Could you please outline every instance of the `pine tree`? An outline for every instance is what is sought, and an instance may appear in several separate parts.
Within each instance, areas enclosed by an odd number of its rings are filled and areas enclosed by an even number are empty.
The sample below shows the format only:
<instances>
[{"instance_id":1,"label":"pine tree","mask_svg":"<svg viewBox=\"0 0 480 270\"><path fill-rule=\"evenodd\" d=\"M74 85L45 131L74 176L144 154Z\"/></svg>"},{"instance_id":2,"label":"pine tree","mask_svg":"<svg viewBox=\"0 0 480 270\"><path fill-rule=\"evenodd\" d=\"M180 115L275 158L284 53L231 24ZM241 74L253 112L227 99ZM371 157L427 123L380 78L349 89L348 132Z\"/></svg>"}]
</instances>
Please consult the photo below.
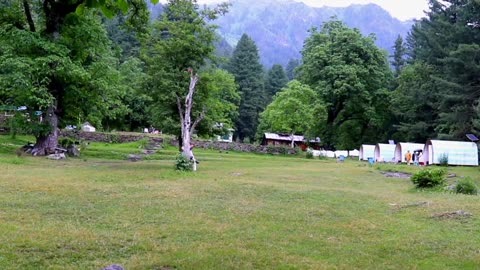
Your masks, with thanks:
<instances>
[{"instance_id":1,"label":"pine tree","mask_svg":"<svg viewBox=\"0 0 480 270\"><path fill-rule=\"evenodd\" d=\"M259 114L265 106L265 99L263 77L263 68L260 63L258 50L256 44L248 35L244 34L239 41L235 49L231 60L228 66L228 70L235 76L235 80L239 87L242 98L239 109L239 116L235 126L235 136L241 141L248 139L253 141L258 124L259 119Z\"/></svg>"},{"instance_id":2,"label":"pine tree","mask_svg":"<svg viewBox=\"0 0 480 270\"><path fill-rule=\"evenodd\" d=\"M284 87L285 87L288 82L288 79L282 66L277 64L278 65L273 65L271 69L268 71L266 80L265 85L266 100L268 104L272 99L272 97Z\"/></svg>"},{"instance_id":3,"label":"pine tree","mask_svg":"<svg viewBox=\"0 0 480 270\"><path fill-rule=\"evenodd\" d=\"M425 89L431 89L430 96L440 95L439 110L438 117L435 121L437 137L452 139L463 139L466 133L474 132L477 115L475 109L480 98L480 82L477 77L480 69L480 33L479 29L480 13L480 5L479 1L457 0L449 0L443 1L431 0L428 16L417 23L413 28L409 38L409 53L417 63L422 62L428 64L434 71L428 80L418 81L422 85L429 85L429 87L421 86ZM417 120L412 118L413 123Z\"/></svg>"},{"instance_id":4,"label":"pine tree","mask_svg":"<svg viewBox=\"0 0 480 270\"><path fill-rule=\"evenodd\" d=\"M394 69L394 74L395 78L397 78L404 67L406 63L405 57L406 53L406 49L402 36L399 35L396 40L395 42L394 49L394 54L390 57L392 57L392 59L391 63Z\"/></svg>"},{"instance_id":5,"label":"pine tree","mask_svg":"<svg viewBox=\"0 0 480 270\"><path fill-rule=\"evenodd\" d=\"M286 67L286 74L289 81L293 80L296 78L295 73L295 69L300 65L300 61L297 59L290 59Z\"/></svg>"}]
</instances>

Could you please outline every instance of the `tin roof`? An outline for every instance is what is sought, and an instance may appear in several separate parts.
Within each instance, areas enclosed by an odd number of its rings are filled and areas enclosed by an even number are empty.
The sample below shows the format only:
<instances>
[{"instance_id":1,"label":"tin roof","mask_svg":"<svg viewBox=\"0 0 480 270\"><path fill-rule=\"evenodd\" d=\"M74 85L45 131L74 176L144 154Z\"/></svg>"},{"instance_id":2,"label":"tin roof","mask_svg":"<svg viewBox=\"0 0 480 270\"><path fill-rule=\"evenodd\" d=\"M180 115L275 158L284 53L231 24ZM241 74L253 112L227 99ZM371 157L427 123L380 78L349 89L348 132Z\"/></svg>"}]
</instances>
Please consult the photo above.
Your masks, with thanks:
<instances>
[{"instance_id":1,"label":"tin roof","mask_svg":"<svg viewBox=\"0 0 480 270\"><path fill-rule=\"evenodd\" d=\"M265 133L264 135L266 139L269 139L283 141L292 141L292 136L289 134L285 134L269 133ZM303 142L304 140L304 136L297 135L293 135L294 139L294 141L299 141Z\"/></svg>"}]
</instances>

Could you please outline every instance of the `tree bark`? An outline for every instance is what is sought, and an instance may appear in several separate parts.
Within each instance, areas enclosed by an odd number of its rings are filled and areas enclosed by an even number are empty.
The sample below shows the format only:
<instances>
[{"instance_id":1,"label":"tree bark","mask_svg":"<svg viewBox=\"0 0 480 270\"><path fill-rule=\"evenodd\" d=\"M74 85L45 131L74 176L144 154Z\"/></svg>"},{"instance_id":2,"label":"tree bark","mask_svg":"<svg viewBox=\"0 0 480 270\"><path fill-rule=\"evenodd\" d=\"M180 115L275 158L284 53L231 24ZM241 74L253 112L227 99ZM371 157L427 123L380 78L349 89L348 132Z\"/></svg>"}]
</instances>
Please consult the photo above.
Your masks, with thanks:
<instances>
[{"instance_id":1,"label":"tree bark","mask_svg":"<svg viewBox=\"0 0 480 270\"><path fill-rule=\"evenodd\" d=\"M63 97L65 93L64 86L56 81L55 77L53 77L48 88L49 93L54 97L54 101L52 103L47 109L44 121L48 124L51 130L47 134L43 134L36 137L36 142L32 151L32 155L47 155L54 152L58 145L59 129L58 130L59 119L63 111ZM83 2L80 0L71 2L67 1L43 0L42 8L45 15L45 28L44 35L56 42L60 39L60 30L66 16L71 13L75 12L76 8ZM24 0L23 3L26 16L31 31L36 30L30 12L30 8L27 1Z\"/></svg>"},{"instance_id":2,"label":"tree bark","mask_svg":"<svg viewBox=\"0 0 480 270\"><path fill-rule=\"evenodd\" d=\"M23 4L25 15L27 19L28 24L31 32L35 32L36 31L34 23L32 17L29 4L27 0L23 0Z\"/></svg>"},{"instance_id":3,"label":"tree bark","mask_svg":"<svg viewBox=\"0 0 480 270\"><path fill-rule=\"evenodd\" d=\"M52 130L47 134L36 137L36 142L32 150L32 154L35 156L42 156L50 154L55 152L55 148L57 148L58 144L59 131L58 126L59 121L58 116L55 112L55 108L51 105L47 110L45 120L48 124Z\"/></svg>"},{"instance_id":4,"label":"tree bark","mask_svg":"<svg viewBox=\"0 0 480 270\"><path fill-rule=\"evenodd\" d=\"M192 69L189 69L190 75L190 81L189 90L184 102L183 107L179 96L177 96L177 104L180 116L181 126L181 132L182 142L181 142L183 146L182 153L185 157L189 158L192 162L192 170L195 171L197 170L197 163L195 157L193 153L193 148L191 145L191 137L196 126L204 117L204 113L194 122L192 122L191 116L193 105L193 99L195 92L197 83L199 79L198 75L194 74Z\"/></svg>"}]
</instances>

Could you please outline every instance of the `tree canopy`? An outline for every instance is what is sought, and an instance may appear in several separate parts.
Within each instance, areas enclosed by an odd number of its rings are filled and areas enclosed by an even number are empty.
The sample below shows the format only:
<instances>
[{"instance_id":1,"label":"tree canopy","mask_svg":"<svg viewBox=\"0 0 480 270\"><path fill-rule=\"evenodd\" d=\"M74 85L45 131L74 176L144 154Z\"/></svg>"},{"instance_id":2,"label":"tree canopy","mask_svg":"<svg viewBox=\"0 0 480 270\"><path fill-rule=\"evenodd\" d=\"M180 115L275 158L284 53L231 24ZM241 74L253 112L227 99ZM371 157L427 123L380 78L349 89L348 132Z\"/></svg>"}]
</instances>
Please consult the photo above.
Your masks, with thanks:
<instances>
[{"instance_id":1,"label":"tree canopy","mask_svg":"<svg viewBox=\"0 0 480 270\"><path fill-rule=\"evenodd\" d=\"M326 114L325 108L319 98L317 93L308 86L294 80L274 96L273 100L260 115L260 122L257 134L257 138L261 138L265 132L272 132L292 134L310 135L316 137L315 133L320 125L324 125Z\"/></svg>"},{"instance_id":2,"label":"tree canopy","mask_svg":"<svg viewBox=\"0 0 480 270\"><path fill-rule=\"evenodd\" d=\"M315 28L311 30L311 35L306 41L302 52L303 62L298 71L299 80L308 85L317 92L325 103L327 111L326 127L321 140L330 148L353 149L366 142L377 142L384 137L385 128L388 124L388 112L389 94L387 88L392 75L387 61L386 54L375 46L373 36L364 37L358 29L350 29L344 23L335 20L325 23L320 32Z\"/></svg>"},{"instance_id":3,"label":"tree canopy","mask_svg":"<svg viewBox=\"0 0 480 270\"><path fill-rule=\"evenodd\" d=\"M277 64L272 66L272 67L268 72L266 78L265 86L266 100L267 105L271 100L274 95L278 92L288 83L288 79L284 70L282 66Z\"/></svg>"},{"instance_id":4,"label":"tree canopy","mask_svg":"<svg viewBox=\"0 0 480 270\"><path fill-rule=\"evenodd\" d=\"M235 124L236 136L242 141L247 138L253 140L257 129L259 113L264 109L265 105L264 79L263 74L263 68L259 61L259 56L257 47L255 43L248 35L244 34L239 41L234 51L227 69L235 76L235 80L238 85L241 96L241 100L239 110L239 116Z\"/></svg>"},{"instance_id":5,"label":"tree canopy","mask_svg":"<svg viewBox=\"0 0 480 270\"><path fill-rule=\"evenodd\" d=\"M415 24L407 39L408 51L412 64L400 77L400 84L395 97L395 101L405 104L410 103L413 110L406 119L402 116L401 131L408 127L417 127L410 130L416 133L410 135L421 141L431 138L463 139L466 133L479 133L480 131L477 127L479 117L477 109L480 101L480 82L477 77L480 69L480 11L480 5L479 1L455 0L439 1L431 0L429 15ZM412 96L420 98L413 100Z\"/></svg>"}]
</instances>

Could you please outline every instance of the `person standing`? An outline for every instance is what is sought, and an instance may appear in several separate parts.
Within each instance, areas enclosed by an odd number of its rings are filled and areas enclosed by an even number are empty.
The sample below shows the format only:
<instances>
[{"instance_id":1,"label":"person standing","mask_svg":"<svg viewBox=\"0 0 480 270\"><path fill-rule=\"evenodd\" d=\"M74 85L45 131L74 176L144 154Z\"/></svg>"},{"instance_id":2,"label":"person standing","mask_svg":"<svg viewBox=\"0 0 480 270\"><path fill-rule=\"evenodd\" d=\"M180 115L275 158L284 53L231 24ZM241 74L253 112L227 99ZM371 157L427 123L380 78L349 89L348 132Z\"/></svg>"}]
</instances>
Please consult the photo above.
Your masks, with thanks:
<instances>
[{"instance_id":1,"label":"person standing","mask_svg":"<svg viewBox=\"0 0 480 270\"><path fill-rule=\"evenodd\" d=\"M408 149L407 152L405 155L405 160L407 163L407 165L410 165L412 160L412 155Z\"/></svg>"},{"instance_id":2,"label":"person standing","mask_svg":"<svg viewBox=\"0 0 480 270\"><path fill-rule=\"evenodd\" d=\"M414 164L415 166L419 166L419 159L420 153L418 151L414 151L413 158Z\"/></svg>"}]
</instances>

